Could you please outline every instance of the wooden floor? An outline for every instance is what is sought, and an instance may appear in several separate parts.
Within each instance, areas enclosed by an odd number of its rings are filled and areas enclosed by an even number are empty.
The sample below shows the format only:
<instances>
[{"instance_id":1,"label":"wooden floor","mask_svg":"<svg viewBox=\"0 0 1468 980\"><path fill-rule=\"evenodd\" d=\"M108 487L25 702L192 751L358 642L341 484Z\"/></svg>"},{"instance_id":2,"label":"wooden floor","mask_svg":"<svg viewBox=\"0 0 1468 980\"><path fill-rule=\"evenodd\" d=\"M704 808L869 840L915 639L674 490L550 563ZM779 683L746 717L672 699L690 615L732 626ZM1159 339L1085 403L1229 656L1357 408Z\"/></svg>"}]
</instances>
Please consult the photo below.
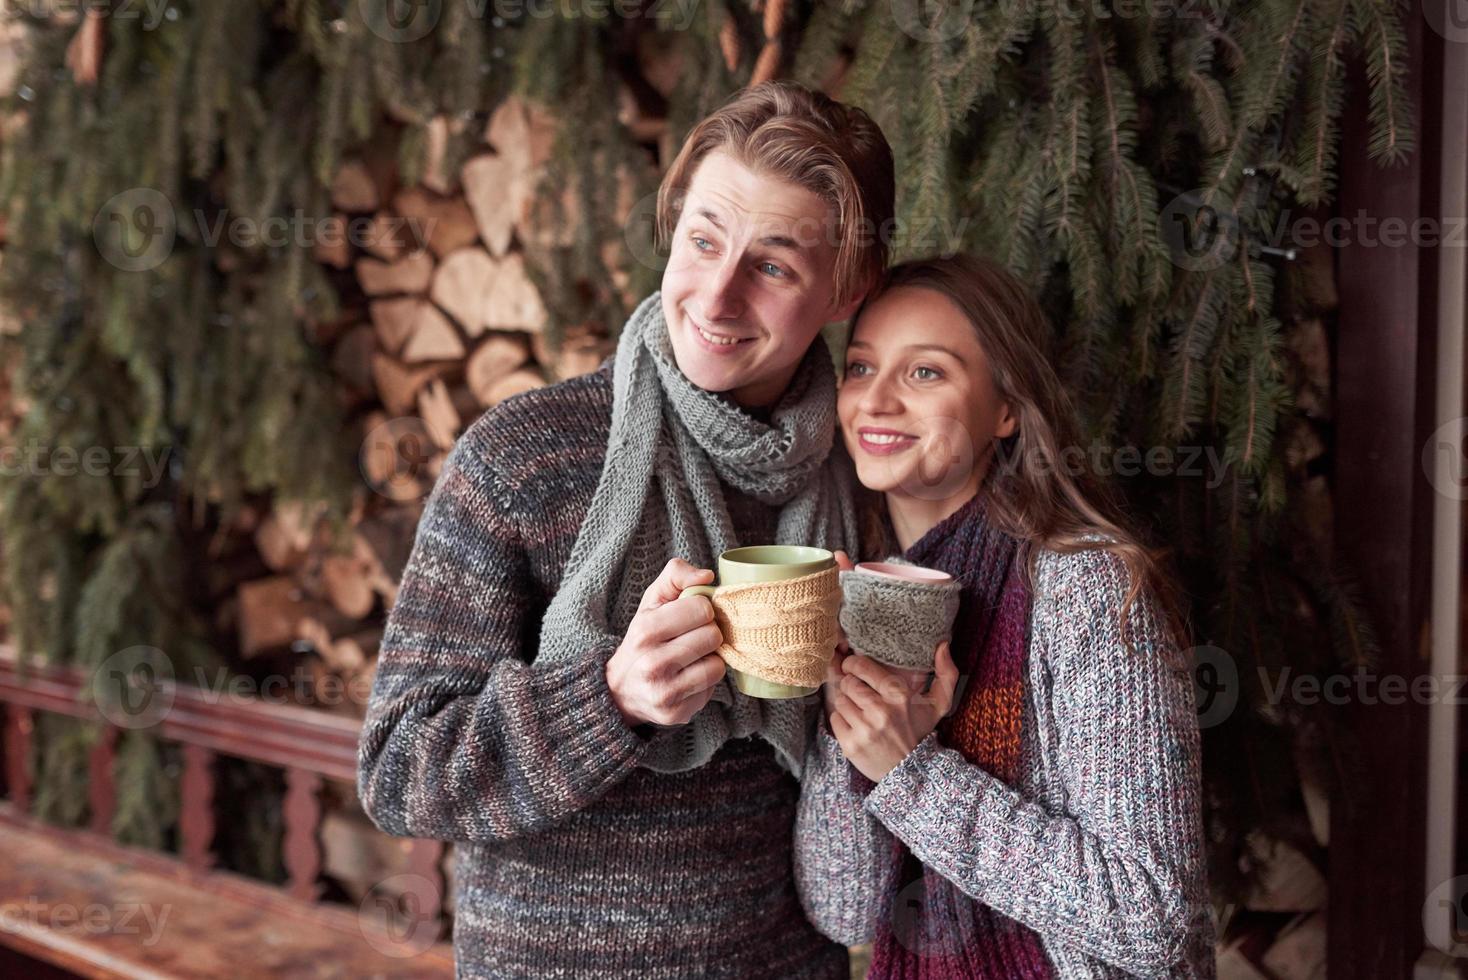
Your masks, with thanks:
<instances>
[{"instance_id":1,"label":"wooden floor","mask_svg":"<svg viewBox=\"0 0 1468 980\"><path fill-rule=\"evenodd\" d=\"M330 928L303 903L297 915L263 910L233 896L212 894L175 875L171 876L115 856L102 857L76 849L48 834L7 825L0 829L0 946L10 947L9 953L48 962L65 970L49 976L180 978L318 978L328 980L369 977L400 978L453 977L452 959L440 945L425 953L390 943L382 933L370 932L378 947L368 943L368 931L341 928L356 917L336 915ZM9 970L0 959L0 976L47 977L47 973Z\"/></svg>"},{"instance_id":2,"label":"wooden floor","mask_svg":"<svg viewBox=\"0 0 1468 980\"><path fill-rule=\"evenodd\" d=\"M0 945L0 977L13 978L24 978L24 980L76 980L78 975L26 956Z\"/></svg>"}]
</instances>

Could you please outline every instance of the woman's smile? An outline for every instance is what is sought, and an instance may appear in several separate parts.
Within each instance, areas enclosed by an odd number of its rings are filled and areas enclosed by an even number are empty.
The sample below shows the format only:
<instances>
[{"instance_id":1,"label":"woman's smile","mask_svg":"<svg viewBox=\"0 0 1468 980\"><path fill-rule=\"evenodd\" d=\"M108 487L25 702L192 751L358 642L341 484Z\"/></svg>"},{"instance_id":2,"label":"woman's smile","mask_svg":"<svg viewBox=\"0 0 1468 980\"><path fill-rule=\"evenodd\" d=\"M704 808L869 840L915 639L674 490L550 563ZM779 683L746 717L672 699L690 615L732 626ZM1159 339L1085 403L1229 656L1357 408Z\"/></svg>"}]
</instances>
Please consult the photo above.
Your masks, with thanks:
<instances>
[{"instance_id":1,"label":"woman's smile","mask_svg":"<svg viewBox=\"0 0 1468 980\"><path fill-rule=\"evenodd\" d=\"M902 452L912 447L918 441L917 437L896 430L874 427L862 427L857 430L859 447L865 452L873 455L886 456Z\"/></svg>"}]
</instances>

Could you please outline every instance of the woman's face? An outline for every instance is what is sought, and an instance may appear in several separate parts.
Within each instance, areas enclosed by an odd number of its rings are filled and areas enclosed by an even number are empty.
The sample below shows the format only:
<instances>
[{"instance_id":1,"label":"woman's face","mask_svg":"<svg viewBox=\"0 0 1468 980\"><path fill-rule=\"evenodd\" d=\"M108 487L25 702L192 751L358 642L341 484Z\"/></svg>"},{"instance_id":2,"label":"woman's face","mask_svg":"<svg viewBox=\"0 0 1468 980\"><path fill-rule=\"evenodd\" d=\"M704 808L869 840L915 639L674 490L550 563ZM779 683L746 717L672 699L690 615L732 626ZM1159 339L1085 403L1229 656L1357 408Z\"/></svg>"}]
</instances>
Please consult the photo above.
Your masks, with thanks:
<instances>
[{"instance_id":1,"label":"woman's face","mask_svg":"<svg viewBox=\"0 0 1468 980\"><path fill-rule=\"evenodd\" d=\"M858 319L847 351L844 380L837 400L842 433L862 484L873 490L937 501L976 491L991 454L993 440L1014 434L1016 421L994 385L989 362L967 317L945 295L925 287L896 287L867 306Z\"/></svg>"}]
</instances>

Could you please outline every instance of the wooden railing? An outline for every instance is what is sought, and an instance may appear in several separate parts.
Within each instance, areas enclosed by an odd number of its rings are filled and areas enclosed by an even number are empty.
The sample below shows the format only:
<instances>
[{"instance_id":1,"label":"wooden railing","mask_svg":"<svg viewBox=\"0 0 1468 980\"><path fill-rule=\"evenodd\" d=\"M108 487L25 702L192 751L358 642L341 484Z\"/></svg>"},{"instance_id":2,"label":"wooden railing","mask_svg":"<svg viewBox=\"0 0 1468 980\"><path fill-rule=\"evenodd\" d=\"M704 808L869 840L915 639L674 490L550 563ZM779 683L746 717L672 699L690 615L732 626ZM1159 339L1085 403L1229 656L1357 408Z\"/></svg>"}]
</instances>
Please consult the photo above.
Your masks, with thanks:
<instances>
[{"instance_id":1,"label":"wooden railing","mask_svg":"<svg viewBox=\"0 0 1468 980\"><path fill-rule=\"evenodd\" d=\"M297 900L323 906L319 877L323 865L320 792L326 779L355 783L360 723L353 719L303 707L208 691L162 679L150 693L168 707L147 720L149 734L181 745L183 766L180 781L179 861L192 872L225 882L241 877L215 869L214 763L219 755L254 761L284 770L285 782L283 858L290 879L282 890ZM28 764L37 712L49 712L99 723L104 728L91 753L88 778L89 836L109 845L116 797L113 767L116 743L122 729L99 711L90 695L91 679L80 670L34 663L20 664L12 648L0 644L0 705L4 710L4 767L9 803L2 815L15 819L30 818L33 784ZM416 891L415 918L439 928L443 918L442 841L403 840L408 856L407 872L419 876L429 886Z\"/></svg>"}]
</instances>

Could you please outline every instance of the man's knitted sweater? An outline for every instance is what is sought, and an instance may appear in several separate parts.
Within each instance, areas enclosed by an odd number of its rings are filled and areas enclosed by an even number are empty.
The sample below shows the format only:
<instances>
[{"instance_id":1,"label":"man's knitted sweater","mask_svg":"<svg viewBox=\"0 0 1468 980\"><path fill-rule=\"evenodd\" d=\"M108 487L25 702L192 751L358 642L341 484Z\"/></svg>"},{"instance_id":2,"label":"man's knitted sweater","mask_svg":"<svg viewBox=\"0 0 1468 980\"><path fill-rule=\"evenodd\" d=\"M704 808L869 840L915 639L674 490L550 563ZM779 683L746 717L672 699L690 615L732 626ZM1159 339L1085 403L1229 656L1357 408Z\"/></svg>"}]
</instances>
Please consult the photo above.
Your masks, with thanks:
<instances>
[{"instance_id":1,"label":"man's knitted sweater","mask_svg":"<svg viewBox=\"0 0 1468 980\"><path fill-rule=\"evenodd\" d=\"M734 739L701 769L668 774L637 767L647 741L624 721L612 699L603 671L613 649L590 650L570 663L533 664L542 616L558 585L602 470L610 424L612 393L610 360L593 374L512 398L481 417L456 443L429 498L383 641L361 742L358 784L363 807L377 826L391 834L456 842L454 950L461 977L847 977L847 950L817 934L802 912L792 878L792 835L799 788L761 739ZM742 541L769 540L777 512L725 488L731 518Z\"/></svg>"}]
</instances>

